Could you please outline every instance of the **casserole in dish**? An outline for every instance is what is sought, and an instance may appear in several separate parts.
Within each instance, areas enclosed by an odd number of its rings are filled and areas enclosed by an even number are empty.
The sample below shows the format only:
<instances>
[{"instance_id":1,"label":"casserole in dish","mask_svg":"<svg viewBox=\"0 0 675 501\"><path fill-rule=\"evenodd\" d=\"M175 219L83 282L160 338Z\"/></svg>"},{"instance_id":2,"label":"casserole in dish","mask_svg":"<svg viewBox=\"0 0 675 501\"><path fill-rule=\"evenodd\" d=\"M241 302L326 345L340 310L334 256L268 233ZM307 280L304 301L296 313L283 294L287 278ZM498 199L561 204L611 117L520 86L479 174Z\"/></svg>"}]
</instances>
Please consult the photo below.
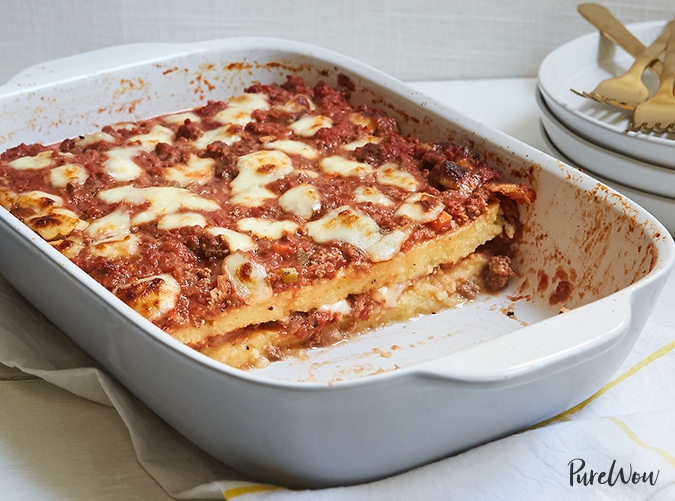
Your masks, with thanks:
<instances>
[{"instance_id":1,"label":"casserole in dish","mask_svg":"<svg viewBox=\"0 0 675 501\"><path fill-rule=\"evenodd\" d=\"M367 481L432 461L544 420L586 399L608 380L633 345L672 266L674 243L662 226L636 205L586 176L514 140L471 121L406 88L403 84L347 58L313 47L279 40L239 39L189 45L120 47L100 54L87 54L27 71L0 89L3 148L34 142L50 143L97 129L103 124L138 119L196 106L208 98L234 94L252 82L278 80L290 71L312 82L346 73L355 84L354 101L379 106L397 119L404 134L414 134L426 140L442 139L473 147L508 179L529 184L537 193L537 200L520 215L525 228L513 258L518 275L503 293L482 298L459 309L384 329L341 346L311 352L308 359L276 363L266 369L246 372L230 369L186 348L129 309L5 211L0 211L2 234L0 272L52 320L172 426L209 453L256 478L289 485L325 486Z\"/></svg>"},{"instance_id":2,"label":"casserole in dish","mask_svg":"<svg viewBox=\"0 0 675 501\"><path fill-rule=\"evenodd\" d=\"M117 124L52 145L22 144L0 154L0 204L129 306L179 341L235 368L261 367L316 346L335 344L367 329L441 310L473 298L482 290L498 292L514 274L505 250L520 232L516 204L530 204L535 195L524 184L504 183L498 170L486 166L472 150L445 142L424 142L399 135L395 122L373 106L351 107L348 102L352 82L339 76L337 90L323 82L310 89L302 78L288 76L284 84L254 85L226 101L210 101L205 106L142 121Z\"/></svg>"}]
</instances>

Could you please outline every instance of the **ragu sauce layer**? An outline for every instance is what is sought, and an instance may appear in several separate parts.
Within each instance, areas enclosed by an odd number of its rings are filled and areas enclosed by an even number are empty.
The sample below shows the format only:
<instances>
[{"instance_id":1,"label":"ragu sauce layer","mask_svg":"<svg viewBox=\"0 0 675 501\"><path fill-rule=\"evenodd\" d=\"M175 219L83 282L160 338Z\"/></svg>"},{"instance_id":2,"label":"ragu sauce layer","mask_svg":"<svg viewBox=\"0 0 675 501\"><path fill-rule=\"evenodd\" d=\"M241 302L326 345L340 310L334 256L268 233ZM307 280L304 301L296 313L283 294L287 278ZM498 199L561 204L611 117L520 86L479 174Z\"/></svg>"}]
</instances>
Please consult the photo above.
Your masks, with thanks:
<instances>
[{"instance_id":1,"label":"ragu sauce layer","mask_svg":"<svg viewBox=\"0 0 675 501\"><path fill-rule=\"evenodd\" d=\"M54 145L20 145L0 155L0 203L115 295L160 328L190 346L236 367L257 367L297 350L453 304L447 297L469 299L481 290L499 290L512 274L507 257L498 255L519 232L515 204L529 204L535 195L527 186L503 182L499 172L483 163L476 152L444 142L425 142L398 134L397 123L380 110L366 106L352 107L349 103L350 82L343 76L335 88L321 82L310 89L301 78L289 76L283 84L253 85L242 95L189 110L131 123L122 123Z\"/></svg>"}]
</instances>

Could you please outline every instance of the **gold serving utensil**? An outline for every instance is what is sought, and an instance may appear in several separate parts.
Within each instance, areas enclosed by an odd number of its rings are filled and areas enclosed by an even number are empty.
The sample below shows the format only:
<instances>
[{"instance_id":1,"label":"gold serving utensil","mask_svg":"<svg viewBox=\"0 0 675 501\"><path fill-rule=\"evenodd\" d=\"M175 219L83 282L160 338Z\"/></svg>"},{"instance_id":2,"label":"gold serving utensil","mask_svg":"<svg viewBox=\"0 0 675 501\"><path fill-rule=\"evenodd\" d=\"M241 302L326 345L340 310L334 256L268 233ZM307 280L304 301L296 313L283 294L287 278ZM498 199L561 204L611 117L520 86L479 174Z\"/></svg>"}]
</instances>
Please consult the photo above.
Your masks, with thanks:
<instances>
[{"instance_id":1,"label":"gold serving utensil","mask_svg":"<svg viewBox=\"0 0 675 501\"><path fill-rule=\"evenodd\" d=\"M619 21L603 6L595 3L583 3L578 6L578 12L595 27L598 29L601 34L633 56L636 56L645 50L645 46ZM661 61L656 60L648 67L656 76L660 76L662 65Z\"/></svg>"},{"instance_id":2,"label":"gold serving utensil","mask_svg":"<svg viewBox=\"0 0 675 501\"><path fill-rule=\"evenodd\" d=\"M635 61L628 71L620 76L601 81L591 93L585 92L581 93L572 90L576 93L593 100L633 111L637 105L646 101L650 94L649 90L642 81L642 75L651 62L657 59L665 49L672 23L668 23L658 38L647 48L637 55Z\"/></svg>"},{"instance_id":3,"label":"gold serving utensil","mask_svg":"<svg viewBox=\"0 0 675 501\"><path fill-rule=\"evenodd\" d=\"M675 97L674 93L675 79L675 29L671 29L668 40L658 90L652 98L637 106L634 111L633 122L628 126L628 131L655 132L675 132Z\"/></svg>"}]
</instances>

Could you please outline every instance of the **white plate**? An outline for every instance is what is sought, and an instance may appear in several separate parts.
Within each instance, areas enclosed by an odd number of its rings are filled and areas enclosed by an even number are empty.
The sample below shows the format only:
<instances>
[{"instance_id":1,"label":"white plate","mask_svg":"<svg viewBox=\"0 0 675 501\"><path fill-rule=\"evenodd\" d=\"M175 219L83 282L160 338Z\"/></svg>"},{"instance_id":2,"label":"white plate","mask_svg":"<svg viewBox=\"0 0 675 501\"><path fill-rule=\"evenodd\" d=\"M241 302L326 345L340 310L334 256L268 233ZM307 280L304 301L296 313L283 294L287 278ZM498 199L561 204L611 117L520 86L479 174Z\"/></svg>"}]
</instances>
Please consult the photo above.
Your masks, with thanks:
<instances>
[{"instance_id":1,"label":"white plate","mask_svg":"<svg viewBox=\"0 0 675 501\"><path fill-rule=\"evenodd\" d=\"M541 64L538 75L538 85L545 101L553 113L566 127L589 140L606 148L643 161L675 169L675 134L669 133L658 134L654 133L625 132L632 117L632 112L587 99L574 94L571 89L590 92L603 80L622 74L630 68L634 58L595 32L568 42L548 55ZM666 22L661 20L628 25L628 29L647 46L659 36ZM653 93L658 85L658 79L647 71L642 79Z\"/></svg>"},{"instance_id":2,"label":"white plate","mask_svg":"<svg viewBox=\"0 0 675 501\"><path fill-rule=\"evenodd\" d=\"M565 127L552 113L545 103L541 94L537 92L536 99L542 113L541 119L549 137L560 151L573 163L591 168L593 172L613 181L661 196L675 198L675 170L657 166L631 158L601 147L584 139Z\"/></svg>"},{"instance_id":3,"label":"white plate","mask_svg":"<svg viewBox=\"0 0 675 501\"><path fill-rule=\"evenodd\" d=\"M542 138L553 156L564 162L584 171L584 172L629 198L649 212L661 222L668 230L671 234L675 235L675 199L656 195L620 184L616 182L603 177L590 170L583 164L575 162L564 154L554 141L545 126L542 119L540 123L540 130ZM595 168L594 164L591 169Z\"/></svg>"}]
</instances>

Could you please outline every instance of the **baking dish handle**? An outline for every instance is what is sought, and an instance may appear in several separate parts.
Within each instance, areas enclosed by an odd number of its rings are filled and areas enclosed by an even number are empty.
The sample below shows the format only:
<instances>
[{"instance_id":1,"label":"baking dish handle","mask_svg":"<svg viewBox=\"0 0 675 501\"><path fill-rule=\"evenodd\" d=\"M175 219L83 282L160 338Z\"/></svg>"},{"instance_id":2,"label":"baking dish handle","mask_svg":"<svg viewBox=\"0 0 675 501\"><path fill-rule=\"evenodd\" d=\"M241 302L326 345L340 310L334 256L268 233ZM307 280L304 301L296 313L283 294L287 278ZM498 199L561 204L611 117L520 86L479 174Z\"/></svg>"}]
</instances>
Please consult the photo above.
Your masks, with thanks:
<instances>
[{"instance_id":1,"label":"baking dish handle","mask_svg":"<svg viewBox=\"0 0 675 501\"><path fill-rule=\"evenodd\" d=\"M139 43L113 46L66 57L31 66L21 71L13 77L1 87L5 93L15 88L24 90L28 87L35 87L78 78L82 78L151 60L155 61L164 57L174 56L182 50L187 48L191 44L157 43Z\"/></svg>"},{"instance_id":2,"label":"baking dish handle","mask_svg":"<svg viewBox=\"0 0 675 501\"><path fill-rule=\"evenodd\" d=\"M468 383L507 384L516 378L519 382L535 379L544 374L549 374L587 361L618 345L630 329L632 321L630 296L625 290L595 302L547 319L519 330L419 366L416 373L421 376Z\"/></svg>"}]
</instances>

